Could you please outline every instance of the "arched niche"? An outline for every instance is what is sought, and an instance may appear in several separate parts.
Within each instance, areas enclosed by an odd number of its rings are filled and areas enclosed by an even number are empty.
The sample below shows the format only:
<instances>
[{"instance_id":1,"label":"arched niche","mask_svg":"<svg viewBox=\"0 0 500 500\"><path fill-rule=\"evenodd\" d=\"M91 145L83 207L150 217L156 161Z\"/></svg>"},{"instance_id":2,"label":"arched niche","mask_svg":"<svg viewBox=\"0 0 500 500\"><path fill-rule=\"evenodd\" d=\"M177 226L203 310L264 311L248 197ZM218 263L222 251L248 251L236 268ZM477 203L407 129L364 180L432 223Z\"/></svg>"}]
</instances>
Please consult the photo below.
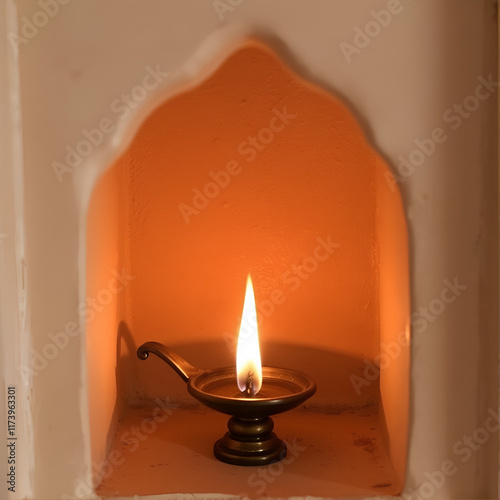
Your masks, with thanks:
<instances>
[{"instance_id":1,"label":"arched niche","mask_svg":"<svg viewBox=\"0 0 500 500\"><path fill-rule=\"evenodd\" d=\"M86 325L92 453L97 463L109 456L119 417L127 414L127 408L167 397L178 406L193 404L182 382L158 359L144 364L135 357L135 348L150 339L166 343L197 365L208 368L234 363L234 343L242 307L246 274L251 273L261 318L260 339L263 364L292 366L308 373L317 380L318 393L307 405L327 430L334 423L323 417L364 410L376 416L381 438L378 446L386 452L389 480L380 480L375 492L393 494L402 490L406 463L409 387L409 291L407 229L399 191L390 170L368 141L352 112L338 97L298 77L266 46L252 39L236 49L205 81L166 100L144 121L126 151L97 181L90 202L87 225L87 294L103 306ZM358 493L348 476L335 478L343 495ZM372 471L366 470L358 479L365 488L373 487ZM162 493L158 475L155 488L136 493ZM342 461L359 460L348 452ZM298 493L284 489L282 495Z\"/></svg>"}]
</instances>

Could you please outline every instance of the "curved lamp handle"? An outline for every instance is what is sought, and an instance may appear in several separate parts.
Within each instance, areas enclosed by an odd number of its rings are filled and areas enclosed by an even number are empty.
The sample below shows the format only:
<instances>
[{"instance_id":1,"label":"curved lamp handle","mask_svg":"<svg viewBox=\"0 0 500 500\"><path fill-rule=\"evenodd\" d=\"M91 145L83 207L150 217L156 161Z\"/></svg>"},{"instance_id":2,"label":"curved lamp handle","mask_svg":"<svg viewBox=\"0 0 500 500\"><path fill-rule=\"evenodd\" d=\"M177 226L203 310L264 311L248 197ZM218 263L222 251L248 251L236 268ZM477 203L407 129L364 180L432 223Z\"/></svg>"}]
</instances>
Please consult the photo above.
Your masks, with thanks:
<instances>
[{"instance_id":1,"label":"curved lamp handle","mask_svg":"<svg viewBox=\"0 0 500 500\"><path fill-rule=\"evenodd\" d=\"M157 342L146 342L139 347L137 351L137 356L142 360L146 360L151 352L170 365L186 383L191 378L204 372L204 370L194 367L183 358L162 344Z\"/></svg>"}]
</instances>

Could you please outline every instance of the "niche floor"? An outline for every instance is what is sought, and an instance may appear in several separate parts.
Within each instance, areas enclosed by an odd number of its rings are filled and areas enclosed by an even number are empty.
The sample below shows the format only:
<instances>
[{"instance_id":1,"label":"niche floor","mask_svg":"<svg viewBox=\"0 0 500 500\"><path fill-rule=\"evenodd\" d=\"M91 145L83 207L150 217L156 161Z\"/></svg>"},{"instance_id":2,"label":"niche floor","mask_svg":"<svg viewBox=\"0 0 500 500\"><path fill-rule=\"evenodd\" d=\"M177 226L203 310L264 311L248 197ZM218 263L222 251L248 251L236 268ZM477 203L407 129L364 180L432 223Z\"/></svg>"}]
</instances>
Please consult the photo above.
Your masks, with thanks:
<instances>
[{"instance_id":1,"label":"niche floor","mask_svg":"<svg viewBox=\"0 0 500 500\"><path fill-rule=\"evenodd\" d=\"M401 489L383 446L377 407L367 406L362 408L330 411L307 405L274 417L276 433L289 444L289 453L283 462L261 467L238 467L219 462L212 455L213 442L225 433L227 417L197 404L188 403L155 410L155 406L129 407L121 419L109 454L113 459L97 492L102 498L128 497L164 494L197 493L229 494L252 498L301 496L344 497L397 495Z\"/></svg>"}]
</instances>

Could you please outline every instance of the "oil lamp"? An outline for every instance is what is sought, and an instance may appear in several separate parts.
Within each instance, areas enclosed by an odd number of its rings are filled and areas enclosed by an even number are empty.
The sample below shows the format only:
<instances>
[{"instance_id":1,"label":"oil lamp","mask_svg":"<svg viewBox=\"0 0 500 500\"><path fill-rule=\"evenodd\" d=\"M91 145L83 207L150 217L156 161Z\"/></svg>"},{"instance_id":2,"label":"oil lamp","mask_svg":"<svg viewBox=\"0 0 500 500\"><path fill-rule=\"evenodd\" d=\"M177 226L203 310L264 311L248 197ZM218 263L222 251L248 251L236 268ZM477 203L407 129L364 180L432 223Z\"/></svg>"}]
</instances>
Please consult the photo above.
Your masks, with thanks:
<instances>
[{"instance_id":1,"label":"oil lamp","mask_svg":"<svg viewBox=\"0 0 500 500\"><path fill-rule=\"evenodd\" d=\"M214 444L214 455L221 461L236 465L264 465L281 460L286 456L286 444L273 433L274 424L270 416L296 407L316 392L316 384L310 377L298 371L282 368L261 366L255 302L251 279L248 275L242 319L238 339L236 366L205 370L193 366L180 356L159 342L148 342L140 346L137 351L138 358L145 360L151 352L169 364L187 383L188 392L205 405L215 410L232 416L228 422L228 432Z\"/></svg>"}]
</instances>

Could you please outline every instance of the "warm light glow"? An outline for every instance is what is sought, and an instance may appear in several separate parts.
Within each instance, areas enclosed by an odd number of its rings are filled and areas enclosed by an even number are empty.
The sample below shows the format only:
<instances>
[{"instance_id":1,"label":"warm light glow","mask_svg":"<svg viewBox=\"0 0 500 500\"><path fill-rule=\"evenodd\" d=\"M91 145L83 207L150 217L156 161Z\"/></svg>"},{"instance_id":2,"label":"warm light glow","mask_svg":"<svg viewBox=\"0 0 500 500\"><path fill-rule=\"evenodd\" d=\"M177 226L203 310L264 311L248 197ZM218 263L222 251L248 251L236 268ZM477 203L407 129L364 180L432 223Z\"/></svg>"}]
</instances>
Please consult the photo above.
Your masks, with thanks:
<instances>
[{"instance_id":1,"label":"warm light glow","mask_svg":"<svg viewBox=\"0 0 500 500\"><path fill-rule=\"evenodd\" d=\"M262 368L260 354L257 323L256 310L254 294L251 278L249 274L247 281L243 312L238 339L236 359L237 382L240 391L245 392L250 395L254 395L258 393L262 385Z\"/></svg>"}]
</instances>

